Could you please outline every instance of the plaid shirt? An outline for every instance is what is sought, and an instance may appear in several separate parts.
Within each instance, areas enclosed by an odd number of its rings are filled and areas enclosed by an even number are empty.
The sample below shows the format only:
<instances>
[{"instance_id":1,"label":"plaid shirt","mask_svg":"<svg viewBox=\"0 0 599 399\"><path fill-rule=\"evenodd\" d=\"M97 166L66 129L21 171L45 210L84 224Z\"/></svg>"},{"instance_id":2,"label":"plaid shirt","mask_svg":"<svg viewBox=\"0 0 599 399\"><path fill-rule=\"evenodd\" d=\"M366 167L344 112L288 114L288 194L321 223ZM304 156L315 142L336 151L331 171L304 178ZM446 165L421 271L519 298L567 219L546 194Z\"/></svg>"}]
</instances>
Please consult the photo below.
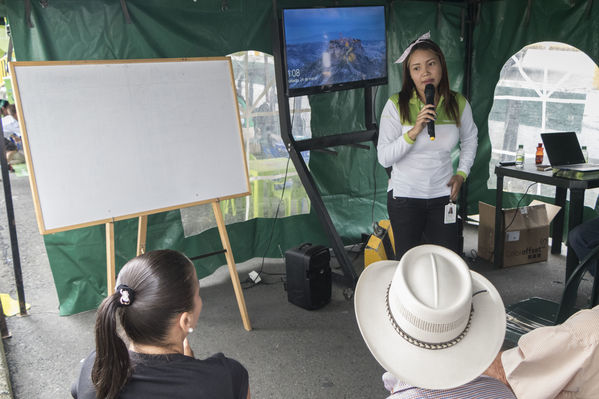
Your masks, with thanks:
<instances>
[{"instance_id":1,"label":"plaid shirt","mask_svg":"<svg viewBox=\"0 0 599 399\"><path fill-rule=\"evenodd\" d=\"M386 387L392 394L386 399L517 399L509 388L499 380L483 375L480 376L468 383L455 388L439 390L418 388L399 381L389 373L385 373L383 377Z\"/></svg>"}]
</instances>

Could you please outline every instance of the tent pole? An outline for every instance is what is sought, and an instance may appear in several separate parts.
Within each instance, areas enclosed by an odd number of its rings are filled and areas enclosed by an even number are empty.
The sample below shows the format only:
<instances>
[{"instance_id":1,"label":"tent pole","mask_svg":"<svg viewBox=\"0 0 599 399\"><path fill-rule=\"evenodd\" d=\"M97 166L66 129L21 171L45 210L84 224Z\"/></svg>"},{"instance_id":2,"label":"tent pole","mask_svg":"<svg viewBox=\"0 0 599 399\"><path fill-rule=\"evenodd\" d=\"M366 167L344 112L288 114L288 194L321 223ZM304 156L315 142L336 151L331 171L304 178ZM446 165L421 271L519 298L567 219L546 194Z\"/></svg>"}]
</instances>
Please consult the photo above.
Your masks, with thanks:
<instances>
[{"instance_id":1,"label":"tent pole","mask_svg":"<svg viewBox=\"0 0 599 399\"><path fill-rule=\"evenodd\" d=\"M469 102L471 101L472 75L473 44L473 37L474 27L476 23L477 9L480 5L478 0L466 0L467 6L467 11L465 39L465 53L464 76L464 93Z\"/></svg>"},{"instance_id":2,"label":"tent pole","mask_svg":"<svg viewBox=\"0 0 599 399\"><path fill-rule=\"evenodd\" d=\"M464 94L469 101L471 101L472 89L472 71L473 49L473 35L477 14L477 9L480 5L479 0L466 0L467 13L466 20L465 43L464 78ZM458 223L460 223L459 229L460 251L463 254L463 244L464 240L463 235L463 227L467 219L468 213L468 182L467 182L461 186L459 198L459 208L458 213L460 217Z\"/></svg>"},{"instance_id":3,"label":"tent pole","mask_svg":"<svg viewBox=\"0 0 599 399\"><path fill-rule=\"evenodd\" d=\"M25 298L19 251L18 244L14 212L11 189L9 171L9 167L6 155L3 127L0 120L0 161L2 180L4 188L4 193L6 206L8 227L11 244L13 266L19 304L20 313L21 317L27 315Z\"/></svg>"}]
</instances>

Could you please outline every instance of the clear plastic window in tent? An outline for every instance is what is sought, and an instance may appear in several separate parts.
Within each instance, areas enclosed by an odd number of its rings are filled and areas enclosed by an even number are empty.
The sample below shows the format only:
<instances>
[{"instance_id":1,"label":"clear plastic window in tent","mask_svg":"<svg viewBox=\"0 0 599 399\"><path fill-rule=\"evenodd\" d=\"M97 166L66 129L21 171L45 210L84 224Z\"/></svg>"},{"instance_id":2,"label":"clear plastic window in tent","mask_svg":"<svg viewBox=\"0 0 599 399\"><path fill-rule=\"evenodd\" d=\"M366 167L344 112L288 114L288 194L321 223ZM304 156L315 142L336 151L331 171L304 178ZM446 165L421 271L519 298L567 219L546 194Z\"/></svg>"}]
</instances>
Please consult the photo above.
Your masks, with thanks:
<instances>
[{"instance_id":1,"label":"clear plastic window in tent","mask_svg":"<svg viewBox=\"0 0 599 399\"><path fill-rule=\"evenodd\" d=\"M222 201L221 206L226 224L241 222L257 217L274 218L309 213L310 203L302 184L281 138L273 56L256 51L245 51L230 55L233 65L234 77L250 179L251 196ZM201 205L194 207L181 209L181 214L185 236L198 234L216 225L210 205ZM294 138L299 140L311 137L310 122L311 111L307 97L290 98L290 106ZM307 163L309 159L309 151L301 153Z\"/></svg>"},{"instance_id":2,"label":"clear plastic window in tent","mask_svg":"<svg viewBox=\"0 0 599 399\"><path fill-rule=\"evenodd\" d=\"M519 143L525 147L525 164L534 164L537 145L542 142L540 133L572 131L577 132L580 145L588 148L590 162L599 162L599 87L599 68L588 55L567 44L552 42L541 42L526 46L507 61L502 68L494 95L494 102L488 119L489 133L492 146L489 187L496 188L496 178L493 171L498 161L514 160ZM507 178L503 184L506 191L524 193L530 182ZM553 198L555 194L554 187L537 184L528 192ZM595 203L596 192L586 194L585 205L593 207ZM545 153L543 164L549 164Z\"/></svg>"}]
</instances>

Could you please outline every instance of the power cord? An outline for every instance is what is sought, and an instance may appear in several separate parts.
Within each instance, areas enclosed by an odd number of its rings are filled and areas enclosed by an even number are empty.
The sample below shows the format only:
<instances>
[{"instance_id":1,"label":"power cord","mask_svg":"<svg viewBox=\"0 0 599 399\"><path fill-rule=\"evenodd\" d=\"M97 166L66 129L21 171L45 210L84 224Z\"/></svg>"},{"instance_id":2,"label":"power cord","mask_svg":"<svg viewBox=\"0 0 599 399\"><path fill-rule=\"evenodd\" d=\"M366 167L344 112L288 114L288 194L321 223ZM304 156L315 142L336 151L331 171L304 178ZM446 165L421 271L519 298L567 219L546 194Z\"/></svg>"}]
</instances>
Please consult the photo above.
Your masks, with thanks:
<instances>
[{"instance_id":1,"label":"power cord","mask_svg":"<svg viewBox=\"0 0 599 399\"><path fill-rule=\"evenodd\" d=\"M268 273L263 271L264 264L266 255L271 244L281 204L283 201L283 197L285 192L288 175L290 160L290 156L288 155L284 179L283 184L283 188L281 194L274 217L273 223L271 229L271 233L267 245L263 254L260 268L253 279L249 277L243 282L250 284L246 286L242 286L243 289L247 289L252 288L261 283L268 285L277 283L267 283L260 278L261 275L277 275L282 276L286 273ZM297 97L294 97L294 111L293 115L291 119L291 131L293 131L293 127L295 115L295 108ZM281 282L283 282L283 278L281 278Z\"/></svg>"},{"instance_id":2,"label":"power cord","mask_svg":"<svg viewBox=\"0 0 599 399\"><path fill-rule=\"evenodd\" d=\"M284 273L267 273L263 271L264 264L266 255L272 241L277 220L278 220L278 215L285 191L288 174L289 165L290 161L290 157L288 157L283 186L280 199L276 209L274 218L273 223L271 229L271 233L266 247L262 257L261 265L256 277L253 279L249 278L244 282L252 284L241 288L245 289L252 288L257 285L261 283L267 285L276 283L267 283L260 278L261 274L268 275L284 275Z\"/></svg>"},{"instance_id":3,"label":"power cord","mask_svg":"<svg viewBox=\"0 0 599 399\"><path fill-rule=\"evenodd\" d=\"M273 276L284 276L287 274L285 273L276 273L266 272L261 270L261 274ZM285 258L281 248L280 245L278 245L279 251L281 255L281 259L283 259L284 261Z\"/></svg>"},{"instance_id":4,"label":"power cord","mask_svg":"<svg viewBox=\"0 0 599 399\"><path fill-rule=\"evenodd\" d=\"M466 259L471 268L473 268L474 267L476 263L476 259L478 258L478 254L476 250L475 249L471 249L469 257L468 255L466 255Z\"/></svg>"},{"instance_id":5,"label":"power cord","mask_svg":"<svg viewBox=\"0 0 599 399\"><path fill-rule=\"evenodd\" d=\"M516 208L517 210L520 206L520 204L525 196L526 196L529 190L533 185L537 184L537 182L534 182L529 185L524 193L517 203ZM509 224L505 227L504 231L507 231L508 229L513 223L517 214L517 212L514 212L512 219Z\"/></svg>"},{"instance_id":6,"label":"power cord","mask_svg":"<svg viewBox=\"0 0 599 399\"><path fill-rule=\"evenodd\" d=\"M516 206L516 209L519 208L520 204L530 189L533 185L537 184L537 182L532 182L527 188L522 196L519 200ZM509 224L504 228L504 232L508 230L508 229L513 223L517 214L517 211L516 211ZM493 255L494 255L495 249L493 249L492 254Z\"/></svg>"}]
</instances>

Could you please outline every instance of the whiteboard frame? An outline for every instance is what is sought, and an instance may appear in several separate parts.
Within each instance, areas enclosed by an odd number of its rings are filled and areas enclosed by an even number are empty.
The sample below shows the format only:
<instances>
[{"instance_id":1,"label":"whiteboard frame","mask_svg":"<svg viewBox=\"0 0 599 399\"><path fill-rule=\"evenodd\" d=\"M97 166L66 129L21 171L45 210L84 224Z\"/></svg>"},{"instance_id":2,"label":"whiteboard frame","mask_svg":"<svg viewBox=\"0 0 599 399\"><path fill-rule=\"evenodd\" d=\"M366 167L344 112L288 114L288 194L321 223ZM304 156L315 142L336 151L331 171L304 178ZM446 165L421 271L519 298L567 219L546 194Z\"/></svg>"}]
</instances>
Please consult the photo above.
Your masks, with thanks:
<instances>
[{"instance_id":1,"label":"whiteboard frame","mask_svg":"<svg viewBox=\"0 0 599 399\"><path fill-rule=\"evenodd\" d=\"M206 57L202 58L143 59L127 60L97 60L63 61L23 62L10 62L9 64L21 130L24 150L29 173L29 178L33 196L38 227L42 234L47 234L96 225L152 214L249 195L251 191L250 187L249 176L236 91L231 60L229 57ZM123 214L117 214L109 217L95 218L77 223L48 228L44 218L43 209L38 188L38 176L36 172L36 160L32 156L30 138L35 145L35 137L30 137L27 131L27 118L34 119L31 115L27 115L27 111L23 109L22 96L27 104L29 93L20 93L20 80L24 83L23 77L19 77L19 72L22 68L41 67L47 67L105 65L111 66L115 64L130 65L149 63L190 62L225 61L228 66L230 78L230 88L233 94L236 125L242 159L243 171L243 187L229 192L224 192L215 197L207 198L197 201L190 200L168 206L162 206L151 209L141 209ZM203 171L214 179L218 173L219 168L217 164L212 170ZM160 98L156 98L156 110L160 108ZM54 98L47 92L49 105ZM165 162L164 167L168 168L169 164ZM63 110L67 115L69 110ZM85 110L91 113L95 110ZM226 153L226 148L221 151ZM180 146L187 143L179 143Z\"/></svg>"}]
</instances>

